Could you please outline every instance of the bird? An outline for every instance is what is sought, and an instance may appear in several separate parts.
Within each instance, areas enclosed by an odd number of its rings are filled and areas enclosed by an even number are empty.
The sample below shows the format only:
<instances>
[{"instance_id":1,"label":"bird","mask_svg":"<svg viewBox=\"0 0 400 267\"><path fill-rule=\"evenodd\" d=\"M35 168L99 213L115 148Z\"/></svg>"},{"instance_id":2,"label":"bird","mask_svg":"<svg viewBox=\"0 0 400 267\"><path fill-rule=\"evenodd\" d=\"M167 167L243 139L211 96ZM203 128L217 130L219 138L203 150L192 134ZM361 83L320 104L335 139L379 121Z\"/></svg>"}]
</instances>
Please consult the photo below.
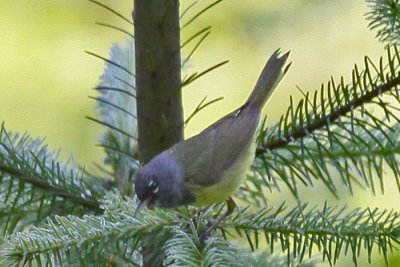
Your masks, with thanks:
<instances>
[{"instance_id":1,"label":"bird","mask_svg":"<svg viewBox=\"0 0 400 267\"><path fill-rule=\"evenodd\" d=\"M186 140L181 141L157 155L141 167L136 177L135 184L135 191L139 201L137 212L147 205L168 208L172 208L184 205L206 206L217 202L228 201L228 210L223 218L218 219L217 223L230 214L235 206L231 196L244 180L249 169L255 157L257 129L261 118L262 109L272 93L288 70L291 64L285 66L290 51L281 56L279 48L272 54L262 71L255 86L246 102L237 109L218 120L196 135Z\"/></svg>"}]
</instances>

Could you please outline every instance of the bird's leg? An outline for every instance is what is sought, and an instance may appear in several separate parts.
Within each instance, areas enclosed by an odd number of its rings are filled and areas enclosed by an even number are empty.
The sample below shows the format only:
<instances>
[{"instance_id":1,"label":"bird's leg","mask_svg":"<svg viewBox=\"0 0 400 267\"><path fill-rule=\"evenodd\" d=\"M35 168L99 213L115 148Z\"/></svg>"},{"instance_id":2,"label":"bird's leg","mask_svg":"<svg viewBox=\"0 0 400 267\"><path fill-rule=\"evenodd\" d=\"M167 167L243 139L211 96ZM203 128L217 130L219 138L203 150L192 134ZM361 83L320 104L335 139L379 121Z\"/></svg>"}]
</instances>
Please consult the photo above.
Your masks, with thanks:
<instances>
[{"instance_id":1,"label":"bird's leg","mask_svg":"<svg viewBox=\"0 0 400 267\"><path fill-rule=\"evenodd\" d=\"M233 212L236 206L236 204L232 198L230 196L228 200L226 200L227 204L227 209L225 213L220 216L214 221L212 225L207 228L200 236L200 240L201 242L207 239L211 232L227 217Z\"/></svg>"},{"instance_id":2,"label":"bird's leg","mask_svg":"<svg viewBox=\"0 0 400 267\"><path fill-rule=\"evenodd\" d=\"M208 209L213 205L210 205L205 208L197 209L196 209L195 213L192 215L191 220L193 223L197 224L197 220L200 216L201 213L204 213L208 211Z\"/></svg>"}]
</instances>

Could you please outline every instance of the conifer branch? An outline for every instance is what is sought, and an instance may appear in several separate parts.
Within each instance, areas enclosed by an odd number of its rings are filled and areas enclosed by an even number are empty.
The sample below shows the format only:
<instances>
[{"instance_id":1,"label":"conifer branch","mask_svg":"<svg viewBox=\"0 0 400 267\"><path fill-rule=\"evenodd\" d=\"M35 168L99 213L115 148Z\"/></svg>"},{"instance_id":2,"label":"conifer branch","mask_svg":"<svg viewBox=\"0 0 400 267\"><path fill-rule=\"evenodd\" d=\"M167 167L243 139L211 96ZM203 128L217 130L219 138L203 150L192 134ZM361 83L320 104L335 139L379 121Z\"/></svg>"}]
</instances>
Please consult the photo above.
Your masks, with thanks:
<instances>
[{"instance_id":1,"label":"conifer branch","mask_svg":"<svg viewBox=\"0 0 400 267\"><path fill-rule=\"evenodd\" d=\"M252 249L258 249L260 245L260 239L263 235L271 252L279 248L286 253L289 261L292 256L298 258L301 263L307 256L311 257L315 248L322 253L324 260L328 260L331 265L335 265L341 253L351 252L354 265L357 265L359 254L363 247L366 251L370 263L373 249L377 248L384 257L387 263L389 253L393 252L396 246L400 244L400 218L398 212L374 209L357 209L346 212L346 208L332 208L325 203L322 209L314 208L307 208L307 204L300 204L295 208L287 210L285 203L275 208L266 208L259 210L255 213L248 210L243 210L224 221L221 225L225 231L230 228L234 228L240 236L245 237Z\"/></svg>"},{"instance_id":2,"label":"conifer branch","mask_svg":"<svg viewBox=\"0 0 400 267\"><path fill-rule=\"evenodd\" d=\"M97 109L100 119L92 118L87 118L106 127L106 129L100 138L100 146L105 149L106 155L105 163L111 166L112 170L111 178L115 181L120 192L128 195L132 195L132 189L131 182L134 174L139 166L137 154L137 124L136 93L134 55L134 40L130 37L125 44L113 44L110 51L110 58L105 61L106 67L99 84L95 89L100 93L100 97L94 97L97 101Z\"/></svg>"},{"instance_id":3,"label":"conifer branch","mask_svg":"<svg viewBox=\"0 0 400 267\"><path fill-rule=\"evenodd\" d=\"M52 217L57 214L82 214L82 212L98 213L102 211L97 200L103 195L105 190L101 179L90 180L84 171L79 171L71 160L66 163L59 163L58 158L58 153L49 152L43 140L30 138L27 134L21 136L15 133L7 132L3 124L0 129L0 207L3 211L0 221L0 229L4 234L23 230L28 226L39 224L48 216Z\"/></svg>"},{"instance_id":4,"label":"conifer branch","mask_svg":"<svg viewBox=\"0 0 400 267\"><path fill-rule=\"evenodd\" d=\"M100 203L94 200L88 200L90 199L80 197L79 195L73 194L61 187L49 184L42 180L36 178L29 173L25 173L13 167L2 164L0 164L0 174L7 174L13 177L19 179L23 183L28 183L32 185L37 188L42 189L44 192L58 196L71 201L79 205L87 208L96 212L101 212Z\"/></svg>"},{"instance_id":5,"label":"conifer branch","mask_svg":"<svg viewBox=\"0 0 400 267\"><path fill-rule=\"evenodd\" d=\"M396 0L366 0L370 9L365 18L371 22L367 26L372 30L376 30L376 38L383 42L390 44L399 43L400 41L400 1Z\"/></svg>"},{"instance_id":6,"label":"conifer branch","mask_svg":"<svg viewBox=\"0 0 400 267\"><path fill-rule=\"evenodd\" d=\"M290 143L309 135L315 131L323 128L330 125L342 116L344 116L351 111L371 102L374 98L400 85L400 77L396 77L366 93L363 95L348 102L346 105L339 107L328 114L317 118L307 125L306 127L298 128L281 137L280 139L273 140L267 143L263 144L257 148L256 155L260 155L271 150L280 148L285 146Z\"/></svg>"},{"instance_id":7,"label":"conifer branch","mask_svg":"<svg viewBox=\"0 0 400 267\"><path fill-rule=\"evenodd\" d=\"M266 128L259 133L257 155L252 168L254 179L249 179L238 196L244 200L253 203L262 202L264 198L263 188L279 189L282 182L287 186L295 197L299 198L297 189L299 183L308 186L313 186L315 180L319 180L337 197L338 179L352 194L354 184L371 188L375 194L377 185L384 191L384 176L387 166L392 171L400 191L400 181L397 152L400 147L399 137L400 121L398 104L400 104L399 91L400 78L399 74L400 64L400 53L397 46L386 47L387 53L386 62L381 58L378 64L374 64L367 56L364 60L364 70L360 71L357 65L353 69L351 83L345 84L343 77L337 82L333 78L312 95L304 92L304 96L296 105L291 97L289 107L278 123ZM368 108L373 106L379 108L382 113L371 113ZM378 182L374 181L378 177Z\"/></svg>"},{"instance_id":8,"label":"conifer branch","mask_svg":"<svg viewBox=\"0 0 400 267\"><path fill-rule=\"evenodd\" d=\"M106 10L120 18L131 25L134 26L134 24L131 19L128 18L123 15L119 12L115 10L109 6L100 2L99 2L95 0L88 0L91 2Z\"/></svg>"},{"instance_id":9,"label":"conifer branch","mask_svg":"<svg viewBox=\"0 0 400 267\"><path fill-rule=\"evenodd\" d=\"M154 238L152 234L156 234L159 241L171 236L171 226L178 225L183 221L175 214L159 209L155 211L147 210L135 217L135 203L133 199L124 200L120 195L110 193L106 195L102 206L105 211L103 215L86 215L82 217L73 216L61 217L57 216L53 219L48 220L47 224L41 227L34 227L29 233L16 233L6 238L6 243L0 246L0 255L6 255L5 261L10 264L34 263L55 266L59 265L53 259L59 257L62 262L67 263L78 261L78 265L83 266L90 264L97 266L104 266L114 260L125 264L129 263L139 265L138 260L139 248L142 243Z\"/></svg>"}]
</instances>

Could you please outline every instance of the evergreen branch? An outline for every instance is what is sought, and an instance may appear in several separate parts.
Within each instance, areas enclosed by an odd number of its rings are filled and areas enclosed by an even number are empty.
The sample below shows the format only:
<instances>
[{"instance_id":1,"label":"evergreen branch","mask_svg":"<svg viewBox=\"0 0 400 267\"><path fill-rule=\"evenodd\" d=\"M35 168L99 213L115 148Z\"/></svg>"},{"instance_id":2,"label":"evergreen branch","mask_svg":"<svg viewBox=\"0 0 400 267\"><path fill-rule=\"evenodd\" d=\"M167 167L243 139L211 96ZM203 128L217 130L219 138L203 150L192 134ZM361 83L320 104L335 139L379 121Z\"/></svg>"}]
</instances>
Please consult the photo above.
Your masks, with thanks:
<instances>
[{"instance_id":1,"label":"evergreen branch","mask_svg":"<svg viewBox=\"0 0 400 267\"><path fill-rule=\"evenodd\" d=\"M288 187L294 196L298 198L297 183L301 183L307 186L313 185L313 180L320 180L337 197L336 172L339 172L342 183L353 193L353 184L369 187L375 193L375 177L379 178L379 185L382 192L384 187L384 168L389 167L393 172L400 191L400 181L397 155L400 142L398 138L398 133L400 120L398 105L400 101L397 89L400 83L399 69L400 65L400 53L396 46L387 47L387 65L382 59L375 65L367 56L364 61L365 68L361 73L356 65L352 73L352 81L346 85L342 77L337 83L332 79L312 96L308 93L303 93L303 98L296 105L291 97L288 109L279 122L264 130L260 131L257 141L260 145L257 150L256 159L252 168L256 177L262 177L264 185L271 189L271 184L278 189L281 181ZM240 196L249 200L249 196L262 200L263 190L253 178L247 186L242 188L246 191ZM367 104L379 108L382 115L375 115L368 111Z\"/></svg>"},{"instance_id":2,"label":"evergreen branch","mask_svg":"<svg viewBox=\"0 0 400 267\"><path fill-rule=\"evenodd\" d=\"M51 264L53 258L58 256L62 259L71 260L78 258L82 265L87 265L89 259L91 264L96 263L103 265L113 258L135 263L135 253L141 244L156 234L159 241L171 235L170 227L182 223L182 219L178 220L175 214L158 209L154 211L148 210L143 211L139 216L134 217L134 210L136 205L132 199L124 200L120 195L108 194L105 199L103 208L105 211L103 215L96 216L86 215L81 218L73 216L63 217L56 217L48 222L44 227L35 227L29 232L13 234L5 239L6 243L0 247L1 254L6 256L7 262L11 264L28 263L34 263Z\"/></svg>"},{"instance_id":3,"label":"evergreen branch","mask_svg":"<svg viewBox=\"0 0 400 267\"><path fill-rule=\"evenodd\" d=\"M191 226L192 231L186 232L178 229L173 238L170 238L165 245L165 250L166 254L164 262L164 266L179 267L195 267L199 266L210 267L218 266L219 267L238 267L243 266L262 267L269 266L280 267L293 266L302 267L300 266L308 267L315 266L316 260L306 260L302 263L294 257L291 257L288 265L288 259L279 255L273 255L269 253L255 253L241 247L233 242L229 242L218 235L213 236L209 238L203 243L199 241L197 232L194 225Z\"/></svg>"},{"instance_id":4,"label":"evergreen branch","mask_svg":"<svg viewBox=\"0 0 400 267\"><path fill-rule=\"evenodd\" d=\"M190 19L185 23L183 25L181 28L181 30L188 26L189 25L199 17L207 11L211 9L214 6L218 4L224 0L217 0L215 1L204 8L197 13Z\"/></svg>"},{"instance_id":5,"label":"evergreen branch","mask_svg":"<svg viewBox=\"0 0 400 267\"><path fill-rule=\"evenodd\" d=\"M369 103L374 104L374 99L386 94L391 94L391 90L399 85L400 81L400 77L398 71L400 64L400 55L397 46L386 47L387 53L387 63L385 66L381 57L378 67L367 57L364 58L364 69L361 73L356 64L352 73L352 79L351 83L346 85L342 77L338 83L332 78L326 85L322 84L320 91L316 91L312 99L309 93L305 94L303 99L295 106L291 97L290 106L278 124L262 132L261 135L263 144L258 149L257 155L273 149L281 148L292 142L300 139L317 130L323 130L330 131L328 125L335 125L336 121L350 112L351 121L354 116L354 111L361 109L361 116L365 105ZM378 99L380 107L384 109L386 116L388 113L388 108L391 108L388 104Z\"/></svg>"},{"instance_id":6,"label":"evergreen branch","mask_svg":"<svg viewBox=\"0 0 400 267\"><path fill-rule=\"evenodd\" d=\"M102 212L96 200L105 192L100 180L87 180L83 172L79 172L71 161L64 164L58 162L58 153L52 153L48 151L47 147L42 140L30 138L27 134L20 136L16 134L7 132L3 124L0 130L0 191L1 207L4 213L0 217L0 228L5 233L17 230L24 230L25 226L39 223L48 216L53 216L57 214L80 214L87 211ZM59 202L63 202L62 209Z\"/></svg>"},{"instance_id":7,"label":"evergreen branch","mask_svg":"<svg viewBox=\"0 0 400 267\"><path fill-rule=\"evenodd\" d=\"M23 186L20 184L9 177L2 177L0 180L0 199L3 201L0 204L0 228L2 232L2 235L24 230L26 227L40 223L46 216L68 212L74 212L74 209L70 209L67 204L63 210L57 209L57 203L54 196L47 195L39 190L35 190L28 184Z\"/></svg>"},{"instance_id":8,"label":"evergreen branch","mask_svg":"<svg viewBox=\"0 0 400 267\"><path fill-rule=\"evenodd\" d=\"M286 146L288 144L304 137L314 132L315 131L323 128L334 122L341 117L344 116L351 111L364 105L372 101L376 97L400 85L400 77L396 77L366 93L363 95L348 102L346 105L339 107L328 114L315 119L305 127L301 128L295 128L295 130L290 132L279 139L274 140L268 143L262 144L262 146L257 149L257 156L268 151Z\"/></svg>"},{"instance_id":9,"label":"evergreen branch","mask_svg":"<svg viewBox=\"0 0 400 267\"><path fill-rule=\"evenodd\" d=\"M134 77L135 77L135 74L130 70L124 66L123 66L116 62L112 60L108 59L93 52L87 51L84 52L87 53L87 54L102 60L107 63L113 65L118 68L119 68Z\"/></svg>"},{"instance_id":10,"label":"evergreen branch","mask_svg":"<svg viewBox=\"0 0 400 267\"><path fill-rule=\"evenodd\" d=\"M199 234L213 217L213 210L202 214L197 223L193 223L189 210L183 208L178 211L159 209L152 210L146 209L135 216L136 203L132 198L126 199L116 194L107 194L102 206L104 213L98 216L86 215L81 218L75 216L61 217L56 217L41 227L33 227L29 232L17 233L7 237L4 244L0 245L0 254L6 257L4 263L11 264L40 264L48 266L59 266L54 260L58 256L59 261L73 265L87 265L90 259L90 264L103 266L115 262L121 262L125 264L139 265L138 254L142 245L155 241L160 244L165 244L165 258L161 255L151 255L169 266L197 266L201 263L205 266L254 266L286 266L281 257L268 257L264 254L254 254L227 241L218 236L212 236L203 243L199 241ZM220 210L221 205L215 205L214 210ZM290 262L299 262L291 257Z\"/></svg>"},{"instance_id":11,"label":"evergreen branch","mask_svg":"<svg viewBox=\"0 0 400 267\"><path fill-rule=\"evenodd\" d=\"M133 136L126 132L122 129L118 128L118 127L94 118L87 116L84 117L86 118L97 123L117 132L123 135L136 141L137 141L137 137Z\"/></svg>"},{"instance_id":12,"label":"evergreen branch","mask_svg":"<svg viewBox=\"0 0 400 267\"><path fill-rule=\"evenodd\" d=\"M179 267L185 266L190 267L202 266L207 267L215 266L234 267L244 266L249 262L244 261L248 258L244 258L244 253L237 248L227 242L227 241L220 237L211 237L204 242L206 243L202 246L199 245L198 235L196 241L193 240L193 236L182 231L179 231L174 237L167 241L165 245L166 255L164 262L164 266ZM197 233L195 232L195 239Z\"/></svg>"},{"instance_id":13,"label":"evergreen branch","mask_svg":"<svg viewBox=\"0 0 400 267\"><path fill-rule=\"evenodd\" d=\"M185 126L186 126L193 117L199 112L206 107L219 101L223 99L223 97L216 98L209 101L205 103L204 103L207 98L207 96L205 96L200 102L195 109L187 118L184 122Z\"/></svg>"},{"instance_id":14,"label":"evergreen branch","mask_svg":"<svg viewBox=\"0 0 400 267\"><path fill-rule=\"evenodd\" d=\"M198 49L205 39L208 37L211 32L210 30L206 30L200 34L201 36L201 37L197 42L192 49L185 58L181 64L181 68L183 68L189 61L193 55ZM194 39L193 37L192 41Z\"/></svg>"},{"instance_id":15,"label":"evergreen branch","mask_svg":"<svg viewBox=\"0 0 400 267\"><path fill-rule=\"evenodd\" d=\"M129 19L124 16L120 13L108 6L104 4L94 0L88 0L91 2L101 7L115 15L132 25L134 25L134 23Z\"/></svg>"},{"instance_id":16,"label":"evergreen branch","mask_svg":"<svg viewBox=\"0 0 400 267\"><path fill-rule=\"evenodd\" d=\"M112 92L116 92L121 93L133 98L134 99L136 99L136 95L131 92L128 91L124 89L112 87L106 86L98 86L94 89L102 92L108 92L106 91Z\"/></svg>"},{"instance_id":17,"label":"evergreen branch","mask_svg":"<svg viewBox=\"0 0 400 267\"><path fill-rule=\"evenodd\" d=\"M20 180L23 183L28 183L32 185L37 188L41 189L47 193L55 195L71 201L79 205L98 212L102 211L98 202L81 197L68 191L64 188L60 186L56 186L32 176L28 173L25 173L17 169L4 164L0 164L0 171Z\"/></svg>"},{"instance_id":18,"label":"evergreen branch","mask_svg":"<svg viewBox=\"0 0 400 267\"><path fill-rule=\"evenodd\" d=\"M125 45L114 44L111 48L110 59L105 60L105 70L100 82L96 89L101 95L95 98L98 102L97 108L100 118L88 118L103 125L107 128L100 139L100 146L104 147L107 155L105 162L111 165L113 172L112 177L117 181L118 189L125 194L131 194L132 187L130 184L133 175L139 167L137 160L133 157L137 152L137 137L136 88L134 74L135 69L134 62L134 48L133 39L128 39Z\"/></svg>"},{"instance_id":19,"label":"evergreen branch","mask_svg":"<svg viewBox=\"0 0 400 267\"><path fill-rule=\"evenodd\" d=\"M256 168L257 165L254 163L251 170L247 176L245 182L241 184L239 190L236 191L235 196L236 197L242 200L246 203L255 207L262 207L268 203L268 199L265 193L265 186L270 193L274 190L280 190L279 184L277 179L269 179L271 180L266 179L266 175L264 175L263 168Z\"/></svg>"},{"instance_id":20,"label":"evergreen branch","mask_svg":"<svg viewBox=\"0 0 400 267\"><path fill-rule=\"evenodd\" d=\"M99 97L95 97L89 96L89 98L90 98L97 101L102 104L107 105L120 111L124 113L129 116L130 116L134 119L137 119L137 116L124 108L104 99Z\"/></svg>"},{"instance_id":21,"label":"evergreen branch","mask_svg":"<svg viewBox=\"0 0 400 267\"><path fill-rule=\"evenodd\" d=\"M124 29L117 26L112 25L110 24L98 22L96 22L96 25L102 26L112 29L114 29L125 34L133 39L134 39L134 35L130 32Z\"/></svg>"},{"instance_id":22,"label":"evergreen branch","mask_svg":"<svg viewBox=\"0 0 400 267\"><path fill-rule=\"evenodd\" d=\"M252 257L247 259L245 262L245 266L248 265L256 267L263 267L267 266L282 267L294 266L299 267L315 267L320 266L321 261L315 258L303 260L302 262L298 259L293 256L290 257L289 264L287 256L283 256L280 254L273 254L264 252L262 253L251 253Z\"/></svg>"},{"instance_id":23,"label":"evergreen branch","mask_svg":"<svg viewBox=\"0 0 400 267\"><path fill-rule=\"evenodd\" d=\"M208 26L200 30L194 34L181 44L180 48L182 49L193 40L197 37L203 34L203 33L205 34L204 36L208 35L211 29L211 26ZM201 38L203 39L206 37ZM182 65L184 65L183 63Z\"/></svg>"},{"instance_id":24,"label":"evergreen branch","mask_svg":"<svg viewBox=\"0 0 400 267\"><path fill-rule=\"evenodd\" d=\"M357 258L362 247L367 250L368 258L370 263L373 248L377 248L387 261L388 254L400 243L400 218L397 212L384 210L370 209L361 210L357 209L345 213L345 209L332 208L325 204L322 210L308 209L306 204L300 205L296 208L290 210L283 204L277 208L265 208L256 212L242 211L235 216L231 216L220 225L223 229L234 228L240 236L246 236L250 247L258 249L260 235L264 235L266 241L269 245L271 252L275 251L275 244L280 243L281 250L287 253L288 261L292 257L299 258L301 263L307 254L311 257L315 248L322 252L324 260L328 260L331 265L335 264L342 253L350 251L354 264L357 264Z\"/></svg>"},{"instance_id":25,"label":"evergreen branch","mask_svg":"<svg viewBox=\"0 0 400 267\"><path fill-rule=\"evenodd\" d=\"M104 148L105 150L109 150L114 153L118 154L133 162L136 166L138 169L140 165L138 159L139 158L134 157L134 156L127 153L123 150L115 147L116 146L110 146L102 144L100 144L96 146L98 146Z\"/></svg>"},{"instance_id":26,"label":"evergreen branch","mask_svg":"<svg viewBox=\"0 0 400 267\"><path fill-rule=\"evenodd\" d=\"M199 73L195 73L191 75L187 78L183 80L182 85L182 87L184 87L186 86L210 72L220 67L221 67L229 62L229 60L225 60L212 66L205 70Z\"/></svg>"},{"instance_id":27,"label":"evergreen branch","mask_svg":"<svg viewBox=\"0 0 400 267\"><path fill-rule=\"evenodd\" d=\"M400 124L396 123L391 125L375 127L368 123L375 117L364 110L365 114L362 119L353 118L352 123L348 117L337 123L336 127L330 126L330 132L319 132L313 133L297 142L289 145L285 148L274 150L257 158L252 167L254 174L249 176L248 180L249 186L244 187L239 197L243 199L260 199L265 198L262 184L270 189L279 189L279 183L284 182L295 196L298 197L296 180L307 186L314 186L314 180L321 180L335 196L337 192L337 179L340 178L343 185L353 194L353 183L360 186L370 188L375 195L377 183L383 194L385 176L389 175L387 170L391 170L400 192L400 183L398 163L398 154L400 150ZM378 183L374 181L378 177Z\"/></svg>"},{"instance_id":28,"label":"evergreen branch","mask_svg":"<svg viewBox=\"0 0 400 267\"><path fill-rule=\"evenodd\" d=\"M189 6L184 9L183 10L181 13L180 18L180 22L190 10L191 9L199 2L197 1L193 1Z\"/></svg>"},{"instance_id":29,"label":"evergreen branch","mask_svg":"<svg viewBox=\"0 0 400 267\"><path fill-rule=\"evenodd\" d=\"M370 21L368 27L372 30L377 30L376 36L381 42L394 43L399 43L400 39L400 1L396 0L367 0L368 6L370 10L366 15L366 19Z\"/></svg>"},{"instance_id":30,"label":"evergreen branch","mask_svg":"<svg viewBox=\"0 0 400 267\"><path fill-rule=\"evenodd\" d=\"M136 89L135 85L134 84L134 80L132 80L132 84L128 81L126 81L114 75L115 80L116 80L123 83L125 85L129 87L135 91ZM136 97L136 95L133 96Z\"/></svg>"}]
</instances>

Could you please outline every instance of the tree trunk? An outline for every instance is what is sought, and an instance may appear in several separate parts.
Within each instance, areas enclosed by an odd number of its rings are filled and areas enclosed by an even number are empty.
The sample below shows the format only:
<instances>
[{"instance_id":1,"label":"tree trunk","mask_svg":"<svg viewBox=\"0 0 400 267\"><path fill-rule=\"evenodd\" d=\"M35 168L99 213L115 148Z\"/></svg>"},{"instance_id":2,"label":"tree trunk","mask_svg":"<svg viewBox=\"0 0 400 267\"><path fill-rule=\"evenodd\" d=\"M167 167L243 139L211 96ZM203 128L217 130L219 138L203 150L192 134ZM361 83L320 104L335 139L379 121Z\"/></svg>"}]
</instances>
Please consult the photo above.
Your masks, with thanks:
<instances>
[{"instance_id":1,"label":"tree trunk","mask_svg":"<svg viewBox=\"0 0 400 267\"><path fill-rule=\"evenodd\" d=\"M183 139L183 115L181 93L181 69L180 46L179 5L179 0L134 0L134 10L133 17L135 25L135 49L137 104L139 157L143 165L156 155ZM143 245L143 266L149 267L162 266L162 262L157 262L156 259L163 254L161 248L163 244L157 243Z\"/></svg>"},{"instance_id":2,"label":"tree trunk","mask_svg":"<svg viewBox=\"0 0 400 267\"><path fill-rule=\"evenodd\" d=\"M179 24L179 0L135 0L134 20L135 24L135 39L136 73L138 130L138 138L140 158L142 163L146 163L157 154L183 139L183 117L181 91L180 29Z\"/></svg>"}]
</instances>

